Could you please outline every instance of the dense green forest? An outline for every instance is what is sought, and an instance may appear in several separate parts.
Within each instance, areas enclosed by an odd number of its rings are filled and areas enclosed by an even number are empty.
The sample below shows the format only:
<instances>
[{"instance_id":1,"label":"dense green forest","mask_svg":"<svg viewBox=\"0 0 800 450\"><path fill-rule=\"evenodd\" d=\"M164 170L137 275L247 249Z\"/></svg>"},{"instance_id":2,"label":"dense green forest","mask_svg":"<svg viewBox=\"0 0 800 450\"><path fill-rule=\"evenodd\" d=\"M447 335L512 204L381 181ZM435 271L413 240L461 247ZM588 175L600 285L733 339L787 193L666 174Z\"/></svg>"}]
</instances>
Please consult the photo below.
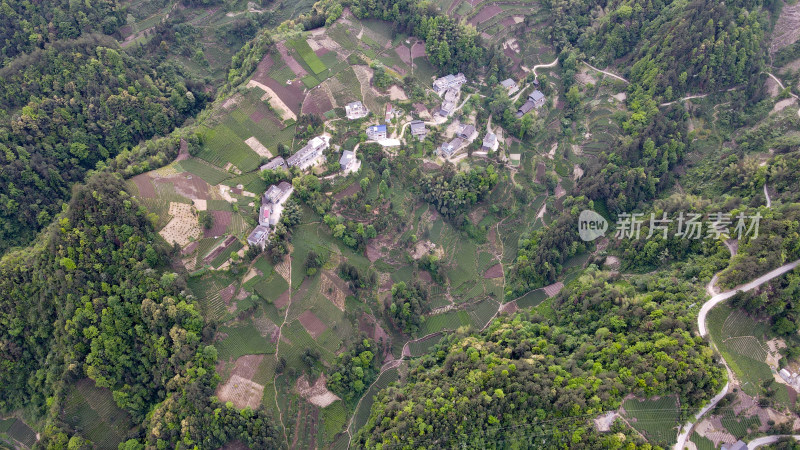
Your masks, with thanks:
<instances>
[{"instance_id":1,"label":"dense green forest","mask_svg":"<svg viewBox=\"0 0 800 450\"><path fill-rule=\"evenodd\" d=\"M69 198L71 184L81 181L88 170L145 140L157 135L165 135L186 118L200 110L206 102L206 95L199 87L185 84L181 76L169 67L150 68L146 63L118 50L104 38L90 36L68 41L62 41L18 58L10 65L0 70L0 106L6 111L0 117L0 251L28 242L38 230L48 224L61 209L61 202Z\"/></svg>"},{"instance_id":2,"label":"dense green forest","mask_svg":"<svg viewBox=\"0 0 800 450\"><path fill-rule=\"evenodd\" d=\"M0 4L0 68L11 62L15 56L44 48L46 44L66 39L73 39L87 33L98 32L112 35L124 22L124 16L114 0L73 1L69 0L51 0L38 2L25 0L3 0Z\"/></svg>"},{"instance_id":3,"label":"dense green forest","mask_svg":"<svg viewBox=\"0 0 800 450\"><path fill-rule=\"evenodd\" d=\"M542 0L542 13L549 19L527 31L550 39L558 77L541 74L541 90L552 100L538 115L514 116L518 104L496 81L516 74L501 45L491 45L464 17L448 17L432 2L411 0L319 1L308 14L289 20L276 31L272 13L285 7L264 1L265 13L233 15L215 33L229 47L241 47L222 72L228 81L215 93L210 82L195 82L171 59L175 54L206 65L202 28L184 7L243 5L219 0L185 0L144 34L150 38L122 50L113 36L127 20L127 12L112 0L0 1L0 412L21 412L40 431L42 448L90 448L63 414L71 386L87 378L108 392L134 423L119 448L218 448L236 439L251 449L288 447L297 408L286 359L296 356L273 341L277 368L259 407L239 409L216 399L221 376L229 377L226 357L219 361L217 324L194 296L177 244L173 249L156 232L160 219L127 191L125 179L167 164L184 144L208 178L220 177L240 194L245 185L289 181L295 187L261 259L258 248L217 271L222 286L237 287L232 277L252 262L245 272L274 277L264 292L287 284L289 303L307 301L308 288L323 272L351 290L340 297L346 319L319 333L330 356L306 349L298 359L316 376L324 369L328 388L343 401L324 412L332 418L344 407L339 430L325 430L355 448L449 448L469 443L475 447L654 448L657 441L618 419L607 433L597 431L591 419L618 409L627 398L675 397L683 422L725 386L727 375L711 343L695 333L697 309L709 297L701 282L719 273L719 288L731 289L800 256L797 115L768 114L774 102L764 88L768 40L778 0ZM210 139L229 125L216 123L211 103L245 93L241 87L279 40L333 23L349 8L348 18L383 20L393 42L401 34L423 41L435 75L466 72L471 84L464 89L471 97L457 119L502 126L509 149L513 145L525 156L508 172L496 154L432 168L425 159L440 135L388 153L378 143L360 144L358 156L364 166L352 181L353 190L331 174L339 170L334 158L320 172L266 171L254 182L234 165L212 167ZM763 214L760 236L737 241L735 257L723 241L673 238L619 241L586 256L596 245L580 239L575 225L582 209L601 211L612 223L622 212L677 213L719 211ZM607 145L584 160L561 149L576 149L591 110L584 98L595 86L576 85L575 76L585 62L611 70L628 79L613 88L627 95L607 119L618 128ZM791 338L800 330L800 277L794 272L773 280L757 293L737 293L729 303L767 322L776 335ZM517 298L562 280L566 286L541 306L506 316L492 308L479 327L467 325L483 299ZM323 131L335 133L321 114L305 114L306 83L298 119L271 123L294 127L294 135L274 147L283 156ZM564 173L549 168L537 185L529 156L555 140ZM727 95L737 105L723 111L673 102L687 94ZM402 107L439 103L409 75L402 86L414 95ZM250 226L258 205L223 204L241 230ZM373 92L398 84L393 70L375 64ZM261 308L290 323L290 314L266 298L237 320ZM407 339L425 330L444 339L432 348ZM401 381L377 390L383 368L397 369ZM431 325L434 308L453 313L454 323ZM288 50L304 65L329 53ZM419 242L442 249L411 257L411 249ZM457 248L461 259L447 267L440 256ZM525 211L540 197L548 217ZM768 209L762 199L767 187L776 192ZM777 57L789 59L800 52L792 45ZM157 0L142 7L160 11L168 2ZM245 303L263 297L260 290L246 292ZM201 212L213 230L216 210ZM191 273L194 281L211 272L209 266ZM608 254L619 258L613 269L603 265ZM569 273L568 265L583 255L587 260ZM351 426L360 414L367 424L359 430ZM302 229L303 243L290 241ZM343 329L353 333L335 343ZM461 275L460 287L446 285ZM217 295L216 279L207 292Z\"/></svg>"},{"instance_id":4,"label":"dense green forest","mask_svg":"<svg viewBox=\"0 0 800 450\"><path fill-rule=\"evenodd\" d=\"M561 448L620 448L623 440L638 441L635 437L616 434L599 435L586 419L619 407L622 398L629 394L641 396L678 395L681 405L694 409L715 393L724 382L724 370L715 362L708 344L690 332L691 321L686 314L687 298L698 296L690 282L672 283L668 277L646 276L627 282L619 277L590 268L584 275L562 292L554 302L552 318L524 313L496 320L485 331L475 334L461 332L451 335L428 355L415 361L405 383L382 391L373 407L369 421L358 435L358 445L368 448L395 446L422 448L450 447L459 442L469 442L481 447L516 442L538 447Z\"/></svg>"},{"instance_id":5,"label":"dense green forest","mask_svg":"<svg viewBox=\"0 0 800 450\"><path fill-rule=\"evenodd\" d=\"M170 258L157 244L147 211L128 195L119 176L102 173L77 186L64 216L48 230L43 241L32 248L7 254L0 266L0 284L5 300L0 306L0 365L0 382L5 387L0 393L0 408L6 410L24 407L48 417L54 427L49 427L43 439L56 447L68 438L59 418L65 383L89 376L98 386L111 388L115 402L131 414L135 421L143 424L140 441L155 445L174 446L177 442L202 443L204 447L217 446L234 437L260 447L276 445L273 421L260 410L241 413L214 402L216 349L208 344L213 332L198 311L194 302L186 297L186 283L182 276L164 269Z\"/></svg>"}]
</instances>

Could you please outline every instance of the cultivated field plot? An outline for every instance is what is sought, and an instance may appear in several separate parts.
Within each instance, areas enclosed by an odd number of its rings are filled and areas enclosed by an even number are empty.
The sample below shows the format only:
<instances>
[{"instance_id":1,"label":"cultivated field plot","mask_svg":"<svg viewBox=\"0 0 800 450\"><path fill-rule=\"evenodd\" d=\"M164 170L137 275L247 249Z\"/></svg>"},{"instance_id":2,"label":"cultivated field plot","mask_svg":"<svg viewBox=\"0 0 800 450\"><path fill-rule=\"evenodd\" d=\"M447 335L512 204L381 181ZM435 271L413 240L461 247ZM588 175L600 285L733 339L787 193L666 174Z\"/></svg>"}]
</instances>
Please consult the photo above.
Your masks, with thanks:
<instances>
[{"instance_id":1,"label":"cultivated field plot","mask_svg":"<svg viewBox=\"0 0 800 450\"><path fill-rule=\"evenodd\" d=\"M340 400L333 403L327 407L321 410L320 414L322 423L322 427L320 429L320 438L323 444L327 444L332 443L337 435L345 429L348 417L348 412L345 407L344 402Z\"/></svg>"},{"instance_id":2,"label":"cultivated field plot","mask_svg":"<svg viewBox=\"0 0 800 450\"><path fill-rule=\"evenodd\" d=\"M390 383L397 381L399 378L399 368L392 368L386 370L379 376L375 382L365 394L362 398L361 402L355 412L350 431L355 432L364 426L368 420L370 411L374 402L374 397L379 391L388 387Z\"/></svg>"},{"instance_id":3,"label":"cultivated field plot","mask_svg":"<svg viewBox=\"0 0 800 450\"><path fill-rule=\"evenodd\" d=\"M226 383L220 386L217 394L221 402L231 401L236 408L243 409L247 407L252 409L256 409L260 403L263 396L264 386L261 385L234 373Z\"/></svg>"},{"instance_id":4,"label":"cultivated field plot","mask_svg":"<svg viewBox=\"0 0 800 450\"><path fill-rule=\"evenodd\" d=\"M96 387L93 381L89 379L83 379L70 386L61 414L62 419L75 431L96 444L97 448L116 448L118 443L125 439L128 432L135 426L127 412L117 407L110 390Z\"/></svg>"},{"instance_id":5,"label":"cultivated field plot","mask_svg":"<svg viewBox=\"0 0 800 450\"><path fill-rule=\"evenodd\" d=\"M708 316L708 323L709 331L718 348L741 383L741 389L750 396L757 396L761 391L762 383L767 380L774 380L771 369L766 362L768 351L765 338L769 335L768 324L761 322L757 322L741 310L733 309L723 304L712 309ZM788 403L785 386L773 381L772 387L782 394L775 398L782 402Z\"/></svg>"},{"instance_id":6,"label":"cultivated field plot","mask_svg":"<svg viewBox=\"0 0 800 450\"><path fill-rule=\"evenodd\" d=\"M646 437L651 444L667 447L675 441L679 424L679 411L677 401L675 397L668 396L657 398L641 400L633 398L626 400L622 405L621 414L632 426Z\"/></svg>"},{"instance_id":7,"label":"cultivated field plot","mask_svg":"<svg viewBox=\"0 0 800 450\"><path fill-rule=\"evenodd\" d=\"M0 419L0 446L7 442L13 446L8 448L15 448L19 443L26 448L32 448L37 441L36 434L28 425L21 420L12 417L8 419Z\"/></svg>"},{"instance_id":8,"label":"cultivated field plot","mask_svg":"<svg viewBox=\"0 0 800 450\"><path fill-rule=\"evenodd\" d=\"M271 341L269 336L262 335L261 331L255 327L251 322L244 324L239 324L231 326L222 326L218 327L215 345L218 351L218 358L222 361L230 361L235 360L245 355L266 354L271 354L275 352L275 346Z\"/></svg>"},{"instance_id":9,"label":"cultivated field plot","mask_svg":"<svg viewBox=\"0 0 800 450\"><path fill-rule=\"evenodd\" d=\"M203 233L191 205L182 203L170 202L168 214L173 218L169 222L159 233L168 243L172 244L176 243L182 247L187 245L193 240L199 237Z\"/></svg>"}]
</instances>

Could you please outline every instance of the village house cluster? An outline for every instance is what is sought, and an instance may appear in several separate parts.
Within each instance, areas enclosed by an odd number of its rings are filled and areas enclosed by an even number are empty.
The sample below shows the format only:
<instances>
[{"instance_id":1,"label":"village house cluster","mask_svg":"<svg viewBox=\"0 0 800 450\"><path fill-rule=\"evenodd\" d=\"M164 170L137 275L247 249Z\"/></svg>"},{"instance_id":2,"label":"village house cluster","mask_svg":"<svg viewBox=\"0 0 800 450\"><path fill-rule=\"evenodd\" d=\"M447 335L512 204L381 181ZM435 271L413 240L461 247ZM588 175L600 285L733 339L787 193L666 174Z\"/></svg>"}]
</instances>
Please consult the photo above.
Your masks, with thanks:
<instances>
[{"instance_id":1,"label":"village house cluster","mask_svg":"<svg viewBox=\"0 0 800 450\"><path fill-rule=\"evenodd\" d=\"M443 117L448 117L455 109L460 93L461 88L467 81L463 73L458 73L457 75L449 74L443 77L436 79L433 83L433 89L443 100L442 104L437 114Z\"/></svg>"},{"instance_id":2,"label":"village house cluster","mask_svg":"<svg viewBox=\"0 0 800 450\"><path fill-rule=\"evenodd\" d=\"M284 205L291 195L294 189L290 183L284 181L274 185L270 185L261 198L261 204L259 210L258 224L248 237L247 241L250 246L257 246L263 249L266 245L267 239L281 218ZM287 159L278 156L260 167L260 171L266 170L287 169L291 167L296 167L304 171L324 161L323 153L329 146L330 140L329 136L322 135L313 138L303 147ZM353 162L349 166L353 168Z\"/></svg>"},{"instance_id":3,"label":"village house cluster","mask_svg":"<svg viewBox=\"0 0 800 450\"><path fill-rule=\"evenodd\" d=\"M458 150L472 143L478 137L478 133L473 125L462 125L456 135L451 141L443 143L437 150L437 153L444 158L449 158Z\"/></svg>"},{"instance_id":4,"label":"village house cluster","mask_svg":"<svg viewBox=\"0 0 800 450\"><path fill-rule=\"evenodd\" d=\"M262 197L259 212L259 224L248 237L247 242L252 246L264 247L269 236L280 219L284 205L294 191L292 185L286 182L270 186ZM313 138L297 152L285 159L279 156L261 166L260 170L288 169L295 166L301 171L305 171L325 161L324 151L330 147L330 136L322 135ZM432 88L442 99L442 104L435 114L442 118L447 118L455 111L457 103L461 95L461 89L468 81L463 73L448 75L435 79L432 84ZM390 138L387 125L396 117L402 117L404 113L387 102L383 116L385 123L373 124L366 127L365 132L368 141L376 142L385 147L399 145L399 140ZM444 158L450 158L458 151L472 144L478 138L479 132L473 124L462 124L453 138L436 148L436 154ZM539 108L545 104L545 96L539 89L538 79L533 81L534 88L523 105L518 110L516 116L521 117L533 109ZM355 150L344 150L338 160L339 170L343 175L358 172L362 162L357 158ZM359 100L345 104L345 114L348 120L360 120L370 115L369 109ZM407 122L411 138L423 142L428 134L425 122L418 119ZM488 130L481 143L481 150L485 152L494 152L500 147L497 135ZM511 96L521 88L514 79L509 78L499 83Z\"/></svg>"}]
</instances>

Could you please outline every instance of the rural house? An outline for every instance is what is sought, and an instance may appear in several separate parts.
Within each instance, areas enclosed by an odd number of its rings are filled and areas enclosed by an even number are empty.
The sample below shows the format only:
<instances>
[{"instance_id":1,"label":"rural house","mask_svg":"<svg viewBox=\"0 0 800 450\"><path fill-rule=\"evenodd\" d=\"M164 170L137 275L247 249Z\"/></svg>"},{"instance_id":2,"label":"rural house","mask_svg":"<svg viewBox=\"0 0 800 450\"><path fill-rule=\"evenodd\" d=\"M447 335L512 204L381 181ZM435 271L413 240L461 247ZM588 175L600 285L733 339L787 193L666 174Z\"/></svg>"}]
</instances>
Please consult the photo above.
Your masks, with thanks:
<instances>
[{"instance_id":1,"label":"rural house","mask_svg":"<svg viewBox=\"0 0 800 450\"><path fill-rule=\"evenodd\" d=\"M535 108L539 108L544 105L546 99L543 93L538 90L534 90L528 97L527 101L519 108L516 114L516 118L520 118L526 114L530 111Z\"/></svg>"},{"instance_id":2,"label":"rural house","mask_svg":"<svg viewBox=\"0 0 800 450\"><path fill-rule=\"evenodd\" d=\"M534 109L534 104L532 101L528 100L523 105L522 104L515 115L517 119L522 117L533 109Z\"/></svg>"},{"instance_id":3,"label":"rural house","mask_svg":"<svg viewBox=\"0 0 800 450\"><path fill-rule=\"evenodd\" d=\"M251 246L257 246L264 249L266 242L266 240L270 233L269 232L270 230L268 226L258 225L250 234L247 239L247 243Z\"/></svg>"},{"instance_id":4,"label":"rural house","mask_svg":"<svg viewBox=\"0 0 800 450\"><path fill-rule=\"evenodd\" d=\"M458 89L467 82L466 78L463 73L458 73L457 75L449 74L443 77L436 79L433 83L433 88L435 92L441 96L444 92L450 89Z\"/></svg>"},{"instance_id":5,"label":"rural house","mask_svg":"<svg viewBox=\"0 0 800 450\"><path fill-rule=\"evenodd\" d=\"M455 138L449 142L443 143L438 149L438 154L444 158L448 158L454 154L459 148L461 148L464 142L461 138Z\"/></svg>"},{"instance_id":6,"label":"rural house","mask_svg":"<svg viewBox=\"0 0 800 450\"><path fill-rule=\"evenodd\" d=\"M509 78L505 80L504 80L500 83L502 87L506 89L509 95L512 94L518 90L518 88L517 84L513 79Z\"/></svg>"},{"instance_id":7,"label":"rural house","mask_svg":"<svg viewBox=\"0 0 800 450\"><path fill-rule=\"evenodd\" d=\"M304 170L318 163L323 155L323 151L329 147L329 136L318 136L313 138L302 148L297 152L288 158L285 162L291 167L297 167Z\"/></svg>"},{"instance_id":8,"label":"rural house","mask_svg":"<svg viewBox=\"0 0 800 450\"><path fill-rule=\"evenodd\" d=\"M738 440L738 441L732 444L724 444L721 446L721 450L746 450L748 449L748 445L743 441L742 440Z\"/></svg>"},{"instance_id":9,"label":"rural house","mask_svg":"<svg viewBox=\"0 0 800 450\"><path fill-rule=\"evenodd\" d=\"M419 141L423 141L426 137L427 133L424 122L420 120L415 120L409 123L411 135L416 137Z\"/></svg>"},{"instance_id":10,"label":"rural house","mask_svg":"<svg viewBox=\"0 0 800 450\"><path fill-rule=\"evenodd\" d=\"M496 135L493 133L487 133L484 138L482 144L482 151L496 151L498 147L498 141Z\"/></svg>"},{"instance_id":11,"label":"rural house","mask_svg":"<svg viewBox=\"0 0 800 450\"><path fill-rule=\"evenodd\" d=\"M472 142L476 138L478 134L474 126L469 124L461 126L459 131L458 136L467 141Z\"/></svg>"},{"instance_id":12,"label":"rural house","mask_svg":"<svg viewBox=\"0 0 800 450\"><path fill-rule=\"evenodd\" d=\"M263 195L261 201L261 205L259 213L259 224L264 225L275 226L280 218L284 204L288 199L293 191L293 186L287 182L283 181L277 185L271 185Z\"/></svg>"},{"instance_id":13,"label":"rural house","mask_svg":"<svg viewBox=\"0 0 800 450\"><path fill-rule=\"evenodd\" d=\"M347 118L351 120L359 119L365 117L369 114L369 111L361 101L356 101L349 103L345 106L345 110Z\"/></svg>"},{"instance_id":14,"label":"rural house","mask_svg":"<svg viewBox=\"0 0 800 450\"><path fill-rule=\"evenodd\" d=\"M528 100L533 102L534 103L534 107L538 109L539 108L544 105L545 101L545 97L543 93L537 89L538 90L534 90L528 97Z\"/></svg>"},{"instance_id":15,"label":"rural house","mask_svg":"<svg viewBox=\"0 0 800 450\"><path fill-rule=\"evenodd\" d=\"M248 244L252 246L258 246L263 249L265 245L272 228L279 222L282 212L285 203L291 195L294 188L290 183L284 181L276 185L271 185L262 196L259 211L259 224L250 234L247 239Z\"/></svg>"},{"instance_id":16,"label":"rural house","mask_svg":"<svg viewBox=\"0 0 800 450\"><path fill-rule=\"evenodd\" d=\"M268 170L274 170L279 168L288 169L286 162L283 157L279 156L269 161L267 164L262 165L259 169L259 171Z\"/></svg>"},{"instance_id":17,"label":"rural house","mask_svg":"<svg viewBox=\"0 0 800 450\"><path fill-rule=\"evenodd\" d=\"M342 155L339 161L341 171L345 174L356 172L360 169L361 163L356 157L354 151L345 150Z\"/></svg>"},{"instance_id":18,"label":"rural house","mask_svg":"<svg viewBox=\"0 0 800 450\"><path fill-rule=\"evenodd\" d=\"M371 126L366 129L366 133L369 140L378 141L376 140L386 139L387 135L387 128L385 124L383 125L377 125Z\"/></svg>"},{"instance_id":19,"label":"rural house","mask_svg":"<svg viewBox=\"0 0 800 450\"><path fill-rule=\"evenodd\" d=\"M441 108L438 112L439 115L443 117L447 117L455 110L457 98L460 91L456 89L448 89L445 93Z\"/></svg>"}]
</instances>

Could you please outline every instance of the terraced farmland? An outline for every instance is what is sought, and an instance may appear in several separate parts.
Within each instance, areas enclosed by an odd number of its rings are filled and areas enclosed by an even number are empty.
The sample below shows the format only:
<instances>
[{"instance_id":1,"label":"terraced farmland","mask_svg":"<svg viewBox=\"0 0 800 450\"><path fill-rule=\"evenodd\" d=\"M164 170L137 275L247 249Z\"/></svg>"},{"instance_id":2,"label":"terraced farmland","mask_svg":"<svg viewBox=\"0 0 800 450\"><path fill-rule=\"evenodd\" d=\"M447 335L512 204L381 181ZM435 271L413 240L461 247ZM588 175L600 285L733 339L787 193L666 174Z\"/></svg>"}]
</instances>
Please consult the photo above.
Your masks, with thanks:
<instances>
[{"instance_id":1,"label":"terraced farmland","mask_svg":"<svg viewBox=\"0 0 800 450\"><path fill-rule=\"evenodd\" d=\"M723 304L712 309L708 316L708 329L715 342L731 368L740 379L742 390L749 395L756 396L761 392L761 386L764 380L773 380L772 371L765 361L766 355L766 344L763 340L768 331L766 324L755 321L742 311ZM773 382L773 387L780 387L777 383Z\"/></svg>"},{"instance_id":2,"label":"terraced farmland","mask_svg":"<svg viewBox=\"0 0 800 450\"><path fill-rule=\"evenodd\" d=\"M128 431L135 426L129 415L123 410L118 408L112 397L110 390L96 387L93 381L89 379L83 379L72 385L66 397L61 416L66 423L75 431L95 443L98 448L115 448L126 436Z\"/></svg>"},{"instance_id":3,"label":"terraced farmland","mask_svg":"<svg viewBox=\"0 0 800 450\"><path fill-rule=\"evenodd\" d=\"M624 411L623 415L633 427L647 437L652 444L657 444L665 447L675 441L679 424L679 409L675 397L664 397L644 400L634 399L629 399L622 404Z\"/></svg>"},{"instance_id":4,"label":"terraced farmland","mask_svg":"<svg viewBox=\"0 0 800 450\"><path fill-rule=\"evenodd\" d=\"M379 391L388 387L390 383L397 381L399 378L399 368L392 368L385 371L379 376L371 387L367 391L362 398L361 402L355 412L351 427L351 432L360 429L367 422L371 408L374 402L374 397Z\"/></svg>"}]
</instances>

